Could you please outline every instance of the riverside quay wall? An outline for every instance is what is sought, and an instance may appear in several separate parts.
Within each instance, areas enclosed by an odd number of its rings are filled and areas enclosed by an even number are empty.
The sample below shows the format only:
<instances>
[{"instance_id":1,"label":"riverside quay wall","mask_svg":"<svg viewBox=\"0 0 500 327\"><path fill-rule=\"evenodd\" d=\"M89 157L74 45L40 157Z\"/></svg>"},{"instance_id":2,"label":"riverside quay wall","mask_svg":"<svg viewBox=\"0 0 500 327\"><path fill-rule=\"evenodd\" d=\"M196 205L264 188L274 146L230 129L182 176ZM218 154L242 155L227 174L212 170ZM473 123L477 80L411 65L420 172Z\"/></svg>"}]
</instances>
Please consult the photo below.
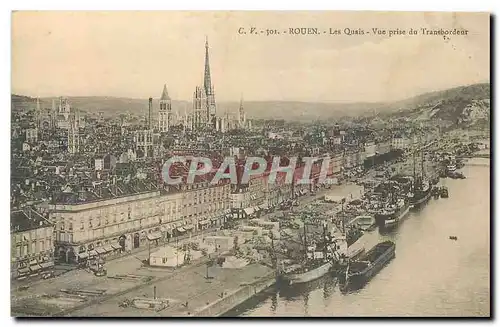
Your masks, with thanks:
<instances>
[{"instance_id":1,"label":"riverside quay wall","mask_svg":"<svg viewBox=\"0 0 500 327\"><path fill-rule=\"evenodd\" d=\"M239 305L276 283L276 273L273 271L251 284L243 285L221 298L201 308L194 313L194 316L199 317L211 317L220 316Z\"/></svg>"}]
</instances>

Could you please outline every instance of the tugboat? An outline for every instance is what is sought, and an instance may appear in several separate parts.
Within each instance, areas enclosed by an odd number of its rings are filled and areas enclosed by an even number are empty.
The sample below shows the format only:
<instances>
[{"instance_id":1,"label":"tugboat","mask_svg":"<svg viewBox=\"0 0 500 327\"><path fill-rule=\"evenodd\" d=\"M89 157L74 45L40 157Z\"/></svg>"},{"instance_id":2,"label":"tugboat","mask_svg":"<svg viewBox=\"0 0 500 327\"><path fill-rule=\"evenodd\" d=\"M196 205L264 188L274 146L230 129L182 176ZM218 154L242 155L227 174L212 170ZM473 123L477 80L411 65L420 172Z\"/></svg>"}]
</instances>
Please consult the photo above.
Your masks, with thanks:
<instances>
[{"instance_id":1,"label":"tugboat","mask_svg":"<svg viewBox=\"0 0 500 327\"><path fill-rule=\"evenodd\" d=\"M361 257L359 261L352 262L347 267L345 276L345 283L342 288L343 292L360 289L374 276L391 260L395 257L395 244L389 240L378 244L367 252L364 256Z\"/></svg>"}]
</instances>

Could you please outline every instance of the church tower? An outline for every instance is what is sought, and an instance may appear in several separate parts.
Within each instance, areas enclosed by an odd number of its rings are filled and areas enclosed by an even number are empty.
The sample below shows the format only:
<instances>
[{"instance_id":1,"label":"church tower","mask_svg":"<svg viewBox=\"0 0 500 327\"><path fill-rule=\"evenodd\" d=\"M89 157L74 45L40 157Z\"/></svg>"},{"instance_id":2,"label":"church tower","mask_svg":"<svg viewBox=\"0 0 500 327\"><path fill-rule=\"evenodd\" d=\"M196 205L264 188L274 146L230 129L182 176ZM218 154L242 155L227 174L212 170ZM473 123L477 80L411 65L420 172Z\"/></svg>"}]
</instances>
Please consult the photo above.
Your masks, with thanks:
<instances>
[{"instance_id":1,"label":"church tower","mask_svg":"<svg viewBox=\"0 0 500 327\"><path fill-rule=\"evenodd\" d=\"M241 97L240 101L240 105L238 113L238 122L239 128L245 128L246 121L245 110L244 112L243 101L243 97Z\"/></svg>"},{"instance_id":2,"label":"church tower","mask_svg":"<svg viewBox=\"0 0 500 327\"><path fill-rule=\"evenodd\" d=\"M209 52L208 37L205 44L205 58L204 81L203 88L206 94L207 108L207 121L214 126L211 127L215 127L216 107L214 87L211 80L210 68L209 57Z\"/></svg>"},{"instance_id":3,"label":"church tower","mask_svg":"<svg viewBox=\"0 0 500 327\"><path fill-rule=\"evenodd\" d=\"M159 109L158 126L160 132L168 132L171 124L172 114L171 98L169 97L166 85L164 86L161 97L159 101Z\"/></svg>"},{"instance_id":4,"label":"church tower","mask_svg":"<svg viewBox=\"0 0 500 327\"><path fill-rule=\"evenodd\" d=\"M70 154L75 154L79 152L80 141L79 134L79 127L80 115L78 110L75 110L73 114L69 117L68 136L68 145L67 149Z\"/></svg>"},{"instance_id":5,"label":"church tower","mask_svg":"<svg viewBox=\"0 0 500 327\"><path fill-rule=\"evenodd\" d=\"M37 97L36 103L35 120L35 124L36 128L40 128L41 113L41 109L39 97Z\"/></svg>"},{"instance_id":6,"label":"church tower","mask_svg":"<svg viewBox=\"0 0 500 327\"><path fill-rule=\"evenodd\" d=\"M193 97L193 129L198 130L202 129L206 127L209 121L209 117L207 114L208 110L207 105L207 97L204 88L198 86L195 90Z\"/></svg>"}]
</instances>

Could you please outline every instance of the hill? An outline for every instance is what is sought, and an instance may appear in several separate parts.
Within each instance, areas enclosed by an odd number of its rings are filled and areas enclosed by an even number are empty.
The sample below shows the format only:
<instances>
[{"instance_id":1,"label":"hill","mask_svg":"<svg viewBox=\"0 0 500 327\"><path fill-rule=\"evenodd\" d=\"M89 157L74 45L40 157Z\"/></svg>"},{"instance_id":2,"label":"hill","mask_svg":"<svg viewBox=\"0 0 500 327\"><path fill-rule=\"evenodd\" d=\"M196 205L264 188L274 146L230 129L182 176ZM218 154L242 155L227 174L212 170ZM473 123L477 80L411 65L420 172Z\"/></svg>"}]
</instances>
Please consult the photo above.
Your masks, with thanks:
<instances>
[{"instance_id":1,"label":"hill","mask_svg":"<svg viewBox=\"0 0 500 327\"><path fill-rule=\"evenodd\" d=\"M390 103L327 103L284 101L247 101L243 103L248 118L265 119L280 119L300 121L325 120L336 119L347 116L370 116L376 113L380 116L389 115L418 117L420 119L441 119L455 122L471 120L467 117L482 117L489 112L490 84L482 83L422 94L406 100ZM141 99L110 97L68 97L72 106L89 113L103 112L105 116L111 116L123 113L131 113L137 115L146 115L148 110L148 99ZM12 109L31 107L36 105L35 99L18 95L12 95ZM223 113L236 114L239 107L239 102L218 102L218 112L221 116ZM192 106L190 102L172 100L173 111L183 115L186 111L190 113ZM41 98L41 104L42 108L50 108L55 98ZM157 114L158 106L158 99L153 99L153 114Z\"/></svg>"},{"instance_id":2,"label":"hill","mask_svg":"<svg viewBox=\"0 0 500 327\"><path fill-rule=\"evenodd\" d=\"M428 93L394 104L407 110L400 110L394 115L407 117L411 119L422 120L440 120L463 126L469 126L479 124L489 124L490 116L490 84L484 83L465 86L463 86L446 90Z\"/></svg>"}]
</instances>

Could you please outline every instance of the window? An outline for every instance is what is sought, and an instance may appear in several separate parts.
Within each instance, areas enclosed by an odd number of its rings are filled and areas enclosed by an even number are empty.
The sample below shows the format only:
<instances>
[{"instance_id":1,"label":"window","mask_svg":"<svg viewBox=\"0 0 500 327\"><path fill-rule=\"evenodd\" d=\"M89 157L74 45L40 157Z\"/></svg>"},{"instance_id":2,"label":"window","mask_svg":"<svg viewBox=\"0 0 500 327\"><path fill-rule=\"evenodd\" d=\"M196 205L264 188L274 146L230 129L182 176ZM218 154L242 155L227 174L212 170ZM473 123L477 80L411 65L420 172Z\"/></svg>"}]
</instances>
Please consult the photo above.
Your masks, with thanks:
<instances>
[{"instance_id":1,"label":"window","mask_svg":"<svg viewBox=\"0 0 500 327\"><path fill-rule=\"evenodd\" d=\"M61 222L60 225L60 230L64 230L65 229L65 225L64 222Z\"/></svg>"},{"instance_id":2,"label":"window","mask_svg":"<svg viewBox=\"0 0 500 327\"><path fill-rule=\"evenodd\" d=\"M44 241L42 239L40 242L40 250L41 252L45 251Z\"/></svg>"},{"instance_id":3,"label":"window","mask_svg":"<svg viewBox=\"0 0 500 327\"><path fill-rule=\"evenodd\" d=\"M162 258L162 263L165 264L167 263L167 258Z\"/></svg>"},{"instance_id":4,"label":"window","mask_svg":"<svg viewBox=\"0 0 500 327\"><path fill-rule=\"evenodd\" d=\"M84 230L84 222L82 221L80 225L80 230Z\"/></svg>"},{"instance_id":5,"label":"window","mask_svg":"<svg viewBox=\"0 0 500 327\"><path fill-rule=\"evenodd\" d=\"M73 224L71 223L70 222L68 227L71 232L73 229Z\"/></svg>"},{"instance_id":6,"label":"window","mask_svg":"<svg viewBox=\"0 0 500 327\"><path fill-rule=\"evenodd\" d=\"M21 255L21 246L17 246L16 249L16 257L20 257Z\"/></svg>"},{"instance_id":7,"label":"window","mask_svg":"<svg viewBox=\"0 0 500 327\"><path fill-rule=\"evenodd\" d=\"M31 245L31 253L35 253L37 252L36 249L36 241L33 241Z\"/></svg>"}]
</instances>

